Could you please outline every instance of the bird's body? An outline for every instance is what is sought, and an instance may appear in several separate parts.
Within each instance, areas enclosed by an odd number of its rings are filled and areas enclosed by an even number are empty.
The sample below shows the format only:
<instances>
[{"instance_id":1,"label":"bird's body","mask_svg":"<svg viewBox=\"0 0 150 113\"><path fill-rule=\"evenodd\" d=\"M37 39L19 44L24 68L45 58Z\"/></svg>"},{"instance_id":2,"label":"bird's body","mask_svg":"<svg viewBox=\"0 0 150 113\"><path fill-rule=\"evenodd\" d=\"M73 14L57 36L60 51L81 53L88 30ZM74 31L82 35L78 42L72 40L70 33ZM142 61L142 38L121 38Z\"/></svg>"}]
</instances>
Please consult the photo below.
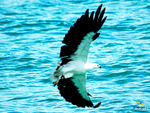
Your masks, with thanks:
<instances>
[{"instance_id":1,"label":"bird's body","mask_svg":"<svg viewBox=\"0 0 150 113\"><path fill-rule=\"evenodd\" d=\"M61 75L62 75L64 74L66 79L67 78L74 76L72 75L75 74L83 74L94 69L99 68L97 67L101 68L101 66L95 63L86 63L82 61L78 60L80 61L71 61L65 65L59 66L61 65L57 66L57 67L56 71L53 73L54 74L50 76L50 78L53 82L58 80L59 78L60 80Z\"/></svg>"},{"instance_id":2,"label":"bird's body","mask_svg":"<svg viewBox=\"0 0 150 113\"><path fill-rule=\"evenodd\" d=\"M101 11L102 6L101 4L98 8L94 18L94 13L93 11L89 17L89 10L87 9L84 15L81 16L76 22L73 26L71 26L69 31L68 32L65 36L64 40L62 42L65 44L61 47L60 58L61 58L57 65L55 70L51 76L50 75L50 80L57 84L61 95L62 96L68 101L78 106L84 107L86 106L91 107L97 107L102 103L99 103L95 106L94 106L89 97L91 95L87 92L86 87L86 73L91 70L98 68L101 68L101 66L95 63L89 63L88 60L88 56L90 45L95 39L97 39L100 34L101 33L97 33L98 31L102 26L106 19L106 16L103 20L104 11L105 13L105 8Z\"/></svg>"},{"instance_id":3,"label":"bird's body","mask_svg":"<svg viewBox=\"0 0 150 113\"><path fill-rule=\"evenodd\" d=\"M56 68L56 70L50 77L50 78L53 82L59 80L57 79L61 79L60 78L63 73L65 76L65 78L69 78L71 74L72 73L77 74L82 74L87 72L93 69L100 67L99 65L95 63L91 63L87 62L88 54L90 45L93 40L92 37L97 33L91 32L87 34L83 39L81 43L78 48L81 48L77 50L71 57L71 61L70 61L66 64L62 65L62 60L60 60ZM68 74L69 76L69 77L66 75ZM70 74L69 74L67 73L71 73Z\"/></svg>"}]
</instances>

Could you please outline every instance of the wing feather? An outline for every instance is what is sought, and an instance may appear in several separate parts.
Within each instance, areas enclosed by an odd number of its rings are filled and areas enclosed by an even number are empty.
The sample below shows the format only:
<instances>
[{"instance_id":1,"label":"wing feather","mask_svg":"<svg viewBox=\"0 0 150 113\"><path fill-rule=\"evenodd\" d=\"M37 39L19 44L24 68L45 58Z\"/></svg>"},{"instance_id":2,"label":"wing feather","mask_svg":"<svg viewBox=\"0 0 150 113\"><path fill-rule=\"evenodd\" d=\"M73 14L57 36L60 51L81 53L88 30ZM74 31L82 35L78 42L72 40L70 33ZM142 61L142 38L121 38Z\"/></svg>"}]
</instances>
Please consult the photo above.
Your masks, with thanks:
<instances>
[{"instance_id":1,"label":"wing feather","mask_svg":"<svg viewBox=\"0 0 150 113\"><path fill-rule=\"evenodd\" d=\"M94 21L97 22L99 15L102 7L102 3L97 9L95 16L95 17Z\"/></svg>"},{"instance_id":2,"label":"wing feather","mask_svg":"<svg viewBox=\"0 0 150 113\"><path fill-rule=\"evenodd\" d=\"M84 15L83 15L78 19L77 20L74 25L70 27L70 29L66 35L65 36L62 42L66 44L61 47L60 57L63 58L60 60L66 59L64 60L69 59L68 61L74 60L78 60L78 59L82 60L86 62L87 60L89 48L90 45L93 40L97 39L97 37L101 34L96 32L101 28L107 17L103 18L105 10L105 7L101 12L102 6L103 5L100 5L97 10L94 18L94 11L89 15L89 9L87 9ZM82 54L84 55L81 55Z\"/></svg>"},{"instance_id":3,"label":"wing feather","mask_svg":"<svg viewBox=\"0 0 150 113\"><path fill-rule=\"evenodd\" d=\"M61 48L60 56L61 58L61 65L60 63L59 67L63 66L62 67L69 62L79 60L86 62L87 60L89 49L91 42L98 38L98 36L101 34L96 32L101 28L107 17L108 16L104 17L105 9L105 7L101 12L102 6L103 5L100 5L97 10L95 16L94 15L94 11L92 11L89 17L89 9L86 10L85 14L80 17L73 26L71 26L69 31L68 32L65 36L62 42L64 44ZM94 106L93 105L89 96L89 94L86 89L86 74L79 74L71 73L71 75L65 75L65 78L61 78L58 83L58 88L60 92L61 96L62 96L68 101L75 105L82 107L89 106L87 107L92 107L96 108L96 107L100 106L101 102Z\"/></svg>"},{"instance_id":4,"label":"wing feather","mask_svg":"<svg viewBox=\"0 0 150 113\"><path fill-rule=\"evenodd\" d=\"M86 90L86 83L85 74L80 75L74 74L73 77L65 79L61 79L58 84L58 88L60 92L61 96L63 96L64 97L66 101L71 102L71 103L80 107L86 107L84 106L93 107L93 104L90 99L89 96L88 92Z\"/></svg>"},{"instance_id":5,"label":"wing feather","mask_svg":"<svg viewBox=\"0 0 150 113\"><path fill-rule=\"evenodd\" d=\"M90 20L93 20L94 12L95 11L92 11L90 16Z\"/></svg>"}]
</instances>

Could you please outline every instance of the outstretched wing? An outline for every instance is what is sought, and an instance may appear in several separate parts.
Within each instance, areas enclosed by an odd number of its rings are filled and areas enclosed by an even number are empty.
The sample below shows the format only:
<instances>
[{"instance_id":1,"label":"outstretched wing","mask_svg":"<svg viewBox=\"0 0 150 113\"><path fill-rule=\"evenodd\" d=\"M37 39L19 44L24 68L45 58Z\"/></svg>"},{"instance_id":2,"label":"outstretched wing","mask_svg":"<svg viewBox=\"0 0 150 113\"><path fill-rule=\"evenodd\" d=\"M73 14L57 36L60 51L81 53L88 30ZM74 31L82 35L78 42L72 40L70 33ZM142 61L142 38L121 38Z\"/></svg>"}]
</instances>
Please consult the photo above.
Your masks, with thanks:
<instances>
[{"instance_id":1,"label":"outstretched wing","mask_svg":"<svg viewBox=\"0 0 150 113\"><path fill-rule=\"evenodd\" d=\"M99 103L95 106L93 104L91 101L91 98L90 100L89 94L86 89L86 78L85 74L75 74L70 78L64 79L60 79L59 83L58 84L58 88L60 92L61 96L63 96L64 97L66 101L71 102L73 104L78 106L79 107L86 107L84 106L90 107L97 107L102 103Z\"/></svg>"},{"instance_id":2,"label":"outstretched wing","mask_svg":"<svg viewBox=\"0 0 150 113\"><path fill-rule=\"evenodd\" d=\"M89 47L92 41L93 41L101 34L96 32L101 28L107 17L103 18L105 10L105 7L101 12L102 6L103 5L100 5L97 10L95 16L94 15L94 11L89 15L89 10L87 9L84 15L83 15L78 19L74 25L70 27L70 29L66 35L65 36L64 40L62 41L65 45L64 44L61 48L60 56L62 61L62 65L65 64L70 61L75 60L80 60L86 62L87 60L89 49Z\"/></svg>"},{"instance_id":3,"label":"outstretched wing","mask_svg":"<svg viewBox=\"0 0 150 113\"><path fill-rule=\"evenodd\" d=\"M103 5L100 5L97 10L95 16L94 15L94 11L89 15L89 10L87 9L84 15L82 15L70 29L66 35L63 41L64 45L61 48L60 56L61 58L61 63L58 67L57 69L63 65L67 64L68 62L73 61L79 60L80 61L87 62L87 60L89 49L90 43L99 37L100 33L97 33L100 28L101 28L107 17L103 18L105 10L105 7L101 12L102 6ZM78 74L72 73L71 76L67 77L66 76L68 76L66 72L65 76L65 78L61 78L58 83L58 88L60 92L61 96L62 96L68 101L75 105L82 107L88 106L89 107L94 107L94 108L98 107L101 103L100 101L95 107L93 104L90 99L89 94L86 89L86 74Z\"/></svg>"}]
</instances>

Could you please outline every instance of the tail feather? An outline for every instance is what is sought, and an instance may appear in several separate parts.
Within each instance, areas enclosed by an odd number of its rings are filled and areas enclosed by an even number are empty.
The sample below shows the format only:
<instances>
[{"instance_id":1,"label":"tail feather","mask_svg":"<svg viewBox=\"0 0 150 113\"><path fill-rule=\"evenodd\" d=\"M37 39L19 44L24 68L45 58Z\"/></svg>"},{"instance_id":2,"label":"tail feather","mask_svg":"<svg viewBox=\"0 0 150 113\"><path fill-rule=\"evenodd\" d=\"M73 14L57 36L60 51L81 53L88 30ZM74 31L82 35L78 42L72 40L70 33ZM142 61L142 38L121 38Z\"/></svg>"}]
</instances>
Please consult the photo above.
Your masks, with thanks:
<instances>
[{"instance_id":1,"label":"tail feather","mask_svg":"<svg viewBox=\"0 0 150 113\"><path fill-rule=\"evenodd\" d=\"M55 76L54 75L53 73L52 75L50 75L49 79L53 82L58 80L60 78Z\"/></svg>"}]
</instances>

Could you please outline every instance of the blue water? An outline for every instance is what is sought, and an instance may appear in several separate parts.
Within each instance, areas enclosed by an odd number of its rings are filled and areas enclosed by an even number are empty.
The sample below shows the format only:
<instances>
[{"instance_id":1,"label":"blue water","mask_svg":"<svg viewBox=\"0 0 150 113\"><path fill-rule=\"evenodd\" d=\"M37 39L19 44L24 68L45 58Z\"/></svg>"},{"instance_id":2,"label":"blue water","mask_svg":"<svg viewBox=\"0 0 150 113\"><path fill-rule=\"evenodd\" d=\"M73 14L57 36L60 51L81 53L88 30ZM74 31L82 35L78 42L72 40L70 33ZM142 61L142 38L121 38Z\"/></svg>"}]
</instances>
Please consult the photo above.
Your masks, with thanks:
<instances>
[{"instance_id":1,"label":"blue water","mask_svg":"<svg viewBox=\"0 0 150 113\"><path fill-rule=\"evenodd\" d=\"M66 112L70 113L77 112L95 113L99 112L116 113L125 113L142 112L146 113L150 112L150 1L148 0L91 0L52 0L0 0L0 112L25 112L23 113L32 112L58 112L62 113ZM100 37L91 45L89 57L89 61L99 63L103 68L88 73L87 78L87 89L93 97L91 98L94 104L101 100L102 104L98 109L88 108L83 108L77 107L65 101L60 95L56 87L53 87L52 83L48 79L52 70L59 59L59 54L62 40L72 24L84 13L88 7L91 11L96 9L102 2L104 7L106 7L106 14L108 17L102 28ZM143 106L136 103L138 101L146 106Z\"/></svg>"}]
</instances>

